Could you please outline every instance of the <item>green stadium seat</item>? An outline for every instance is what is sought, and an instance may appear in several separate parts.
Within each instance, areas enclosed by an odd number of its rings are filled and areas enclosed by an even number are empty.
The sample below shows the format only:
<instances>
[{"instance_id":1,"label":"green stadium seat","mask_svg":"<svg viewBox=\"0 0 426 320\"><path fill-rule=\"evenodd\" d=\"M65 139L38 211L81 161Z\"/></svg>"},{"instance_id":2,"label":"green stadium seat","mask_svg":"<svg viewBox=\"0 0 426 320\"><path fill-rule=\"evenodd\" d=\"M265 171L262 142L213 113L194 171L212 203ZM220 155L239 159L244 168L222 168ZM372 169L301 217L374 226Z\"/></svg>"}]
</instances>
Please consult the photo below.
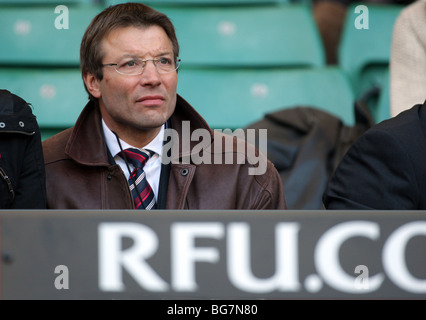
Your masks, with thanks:
<instances>
[{"instance_id":1,"label":"green stadium seat","mask_svg":"<svg viewBox=\"0 0 426 320\"><path fill-rule=\"evenodd\" d=\"M85 90L79 69L36 69L0 68L0 88L5 89L21 97L32 104L33 112L37 118L40 129L42 133L43 139L52 134L60 130L73 126L85 104L88 102L88 96Z\"/></svg>"},{"instance_id":2,"label":"green stadium seat","mask_svg":"<svg viewBox=\"0 0 426 320\"><path fill-rule=\"evenodd\" d=\"M404 5L356 3L349 6L346 17L341 37L341 41L338 54L339 58L339 65L348 75L353 86L356 96L360 95L373 86L382 86L381 82L384 73L388 67L389 63L393 28L394 23ZM368 29L362 29L360 25L367 27L368 23ZM362 9L366 7L368 11ZM364 17L368 19L361 19Z\"/></svg>"},{"instance_id":3,"label":"green stadium seat","mask_svg":"<svg viewBox=\"0 0 426 320\"><path fill-rule=\"evenodd\" d=\"M60 19L60 15L64 13L63 11L55 13L55 6L29 7L18 7L5 7L0 9L0 27L2 31L0 34L0 41L2 45L0 52L0 66L80 66L79 57L80 43L85 30L93 18L101 9L99 6L73 6L68 8L68 29L57 29L56 27L60 24L66 27L65 21ZM56 18L59 24L54 25Z\"/></svg>"},{"instance_id":4,"label":"green stadium seat","mask_svg":"<svg viewBox=\"0 0 426 320\"><path fill-rule=\"evenodd\" d=\"M354 116L353 111L354 95L348 79L338 67L324 67L322 68L285 69L249 69L245 68L239 69L180 69L178 76L178 93L196 108L199 113L204 117L213 129L232 129L243 128L262 118L267 113L284 108L304 105L319 108L341 118L344 123L354 124Z\"/></svg>"},{"instance_id":5,"label":"green stadium seat","mask_svg":"<svg viewBox=\"0 0 426 320\"><path fill-rule=\"evenodd\" d=\"M230 67L275 67L279 66L302 67L317 67L325 65L325 57L322 42L309 6L302 4L283 4L256 7L252 6L226 7L209 7L201 6L175 7L165 6L157 9L167 14L174 24L181 49L180 57L187 67L213 66Z\"/></svg>"}]
</instances>

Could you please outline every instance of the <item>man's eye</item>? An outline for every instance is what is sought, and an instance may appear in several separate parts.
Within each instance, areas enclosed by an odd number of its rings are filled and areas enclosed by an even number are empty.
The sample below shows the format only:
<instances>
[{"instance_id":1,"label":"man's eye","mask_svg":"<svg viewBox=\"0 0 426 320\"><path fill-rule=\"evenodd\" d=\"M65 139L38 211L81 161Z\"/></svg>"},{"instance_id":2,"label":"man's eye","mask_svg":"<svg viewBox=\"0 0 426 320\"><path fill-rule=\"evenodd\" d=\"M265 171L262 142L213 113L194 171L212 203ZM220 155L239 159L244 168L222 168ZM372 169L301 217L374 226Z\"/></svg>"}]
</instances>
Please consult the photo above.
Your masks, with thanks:
<instances>
[{"instance_id":1,"label":"man's eye","mask_svg":"<svg viewBox=\"0 0 426 320\"><path fill-rule=\"evenodd\" d=\"M172 63L171 59L165 58L160 58L159 61L160 64L163 65L170 65Z\"/></svg>"},{"instance_id":2,"label":"man's eye","mask_svg":"<svg viewBox=\"0 0 426 320\"><path fill-rule=\"evenodd\" d=\"M131 68L137 66L138 64L136 60L129 60L131 61L127 61L121 64L121 67L126 68Z\"/></svg>"}]
</instances>

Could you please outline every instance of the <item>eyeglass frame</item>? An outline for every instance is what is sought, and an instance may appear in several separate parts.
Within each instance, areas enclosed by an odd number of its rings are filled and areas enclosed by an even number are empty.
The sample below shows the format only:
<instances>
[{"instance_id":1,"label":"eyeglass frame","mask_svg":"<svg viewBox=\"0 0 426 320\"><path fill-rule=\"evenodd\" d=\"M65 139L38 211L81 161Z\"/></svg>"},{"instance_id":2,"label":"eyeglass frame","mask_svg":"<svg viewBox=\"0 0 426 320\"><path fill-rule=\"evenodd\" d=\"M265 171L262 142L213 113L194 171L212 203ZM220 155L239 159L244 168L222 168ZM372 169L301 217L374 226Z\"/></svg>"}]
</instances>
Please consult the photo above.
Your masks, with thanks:
<instances>
[{"instance_id":1,"label":"eyeglass frame","mask_svg":"<svg viewBox=\"0 0 426 320\"><path fill-rule=\"evenodd\" d=\"M101 65L102 67L113 66L116 72L122 75L128 76L139 75L143 74L144 71L146 66L147 62L152 61L157 71L161 74L166 74L177 70L180 66L181 59L179 58L175 58L174 61L175 65L175 69L165 72L160 72L156 65L161 59L165 59L164 58L152 59L147 59L145 60L137 58L132 59L140 61L145 64L144 65L141 72L140 73L130 74L123 73L118 71L116 67L117 65L118 67L118 63L113 63L103 64Z\"/></svg>"}]
</instances>

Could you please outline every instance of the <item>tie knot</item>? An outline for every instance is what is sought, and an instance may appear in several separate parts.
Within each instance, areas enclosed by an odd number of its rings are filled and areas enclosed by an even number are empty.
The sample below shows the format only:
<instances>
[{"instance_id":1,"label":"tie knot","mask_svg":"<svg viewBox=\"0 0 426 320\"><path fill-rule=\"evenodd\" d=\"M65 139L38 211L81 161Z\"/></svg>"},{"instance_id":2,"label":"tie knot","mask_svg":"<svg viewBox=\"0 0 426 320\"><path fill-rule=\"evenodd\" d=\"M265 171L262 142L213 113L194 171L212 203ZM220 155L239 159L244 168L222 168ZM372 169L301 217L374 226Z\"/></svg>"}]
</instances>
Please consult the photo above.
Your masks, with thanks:
<instances>
[{"instance_id":1,"label":"tie knot","mask_svg":"<svg viewBox=\"0 0 426 320\"><path fill-rule=\"evenodd\" d=\"M124 153L128 161L135 167L142 169L150 157L152 157L155 153L154 151L146 149L141 150L133 148L129 148L124 150Z\"/></svg>"}]
</instances>

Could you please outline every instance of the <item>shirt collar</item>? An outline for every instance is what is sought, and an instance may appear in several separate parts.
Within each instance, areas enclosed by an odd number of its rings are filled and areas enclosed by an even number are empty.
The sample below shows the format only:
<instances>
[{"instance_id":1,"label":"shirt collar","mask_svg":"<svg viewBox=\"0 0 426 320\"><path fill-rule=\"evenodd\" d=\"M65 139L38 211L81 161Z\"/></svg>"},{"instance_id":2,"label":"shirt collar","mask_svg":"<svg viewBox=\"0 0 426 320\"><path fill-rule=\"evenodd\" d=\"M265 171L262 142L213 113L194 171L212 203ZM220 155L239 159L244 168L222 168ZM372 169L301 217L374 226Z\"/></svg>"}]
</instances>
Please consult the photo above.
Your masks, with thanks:
<instances>
[{"instance_id":1,"label":"shirt collar","mask_svg":"<svg viewBox=\"0 0 426 320\"><path fill-rule=\"evenodd\" d=\"M109 128L106 124L102 118L102 125L104 134L106 141L107 146L111 153L115 157L121 150L115 135ZM154 151L161 159L163 147L164 131L165 125L163 125L160 131L154 139L147 145L142 148L147 149ZM119 138L119 140L123 149L124 150L128 148L134 148L139 149L127 143Z\"/></svg>"}]
</instances>

